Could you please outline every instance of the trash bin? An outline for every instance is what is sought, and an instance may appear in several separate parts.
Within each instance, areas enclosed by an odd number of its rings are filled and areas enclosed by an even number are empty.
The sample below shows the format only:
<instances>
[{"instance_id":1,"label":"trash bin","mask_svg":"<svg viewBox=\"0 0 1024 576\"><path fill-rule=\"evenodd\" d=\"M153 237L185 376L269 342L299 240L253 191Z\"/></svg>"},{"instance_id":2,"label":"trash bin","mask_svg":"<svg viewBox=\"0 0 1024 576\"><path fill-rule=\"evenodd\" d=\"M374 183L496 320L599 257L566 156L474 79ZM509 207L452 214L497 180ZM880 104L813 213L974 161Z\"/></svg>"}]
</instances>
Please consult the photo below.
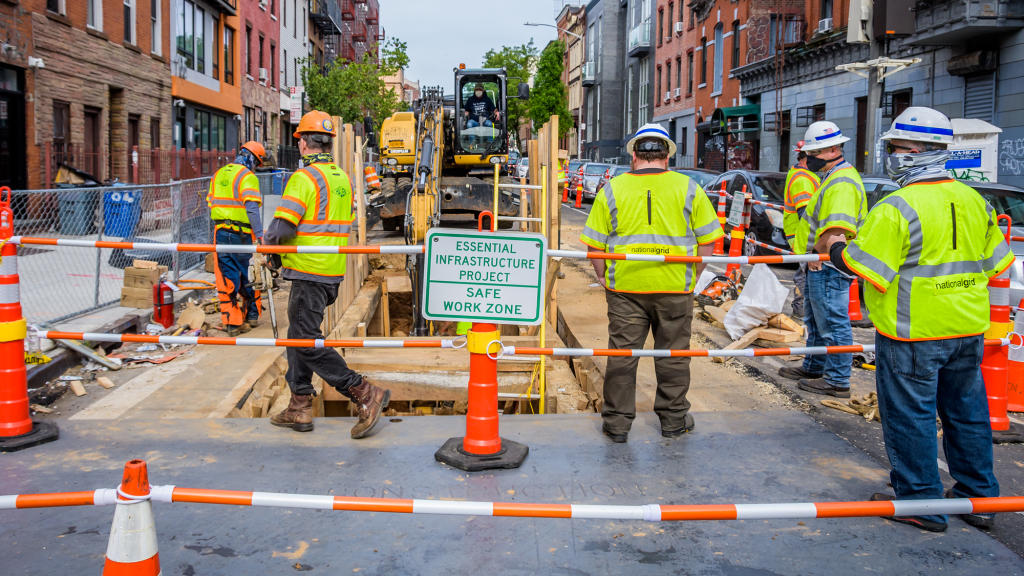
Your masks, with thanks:
<instances>
[{"instance_id":1,"label":"trash bin","mask_svg":"<svg viewBox=\"0 0 1024 576\"><path fill-rule=\"evenodd\" d=\"M59 209L59 230L62 235L80 236L90 235L96 232L95 220L98 201L98 195L96 191L69 191L58 193Z\"/></svg>"},{"instance_id":2,"label":"trash bin","mask_svg":"<svg viewBox=\"0 0 1024 576\"><path fill-rule=\"evenodd\" d=\"M136 190L104 192L104 235L114 237L126 237L133 236L141 214L141 191Z\"/></svg>"}]
</instances>

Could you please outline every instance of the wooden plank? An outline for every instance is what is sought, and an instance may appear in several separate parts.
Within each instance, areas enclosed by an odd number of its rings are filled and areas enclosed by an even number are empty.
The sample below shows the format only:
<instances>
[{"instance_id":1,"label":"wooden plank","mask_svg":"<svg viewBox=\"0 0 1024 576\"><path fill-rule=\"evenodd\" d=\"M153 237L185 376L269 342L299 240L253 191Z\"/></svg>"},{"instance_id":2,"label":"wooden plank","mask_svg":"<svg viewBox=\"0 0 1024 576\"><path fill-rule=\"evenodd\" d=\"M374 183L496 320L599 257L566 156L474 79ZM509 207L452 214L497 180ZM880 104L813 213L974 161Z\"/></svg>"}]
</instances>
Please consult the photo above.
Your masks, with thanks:
<instances>
[{"instance_id":1,"label":"wooden plank","mask_svg":"<svg viewBox=\"0 0 1024 576\"><path fill-rule=\"evenodd\" d=\"M361 136L357 136L355 140L353 163L353 176L356 182L356 204L358 228L358 245L365 245L366 241L366 223L365 200L364 194L365 190L364 166L362 161L363 141ZM362 272L362 258L359 258L360 270Z\"/></svg>"},{"instance_id":2,"label":"wooden plank","mask_svg":"<svg viewBox=\"0 0 1024 576\"><path fill-rule=\"evenodd\" d=\"M803 327L789 317L784 314L779 314L770 318L768 322L769 327L783 330L787 330L799 334L803 334Z\"/></svg>"},{"instance_id":3,"label":"wooden plank","mask_svg":"<svg viewBox=\"0 0 1024 576\"><path fill-rule=\"evenodd\" d=\"M74 380L70 382L70 388L75 395L79 397L88 394L81 380Z\"/></svg>"},{"instance_id":4,"label":"wooden plank","mask_svg":"<svg viewBox=\"0 0 1024 576\"><path fill-rule=\"evenodd\" d=\"M757 339L762 331L766 329L764 326L760 326L749 331L740 338L726 346L723 350L735 350L745 348ZM725 357L712 357L712 363L724 363L726 359Z\"/></svg>"},{"instance_id":5,"label":"wooden plank","mask_svg":"<svg viewBox=\"0 0 1024 576\"><path fill-rule=\"evenodd\" d=\"M407 274L402 275L386 275L383 277L387 278L389 292L412 292L412 287L411 280Z\"/></svg>"},{"instance_id":6,"label":"wooden plank","mask_svg":"<svg viewBox=\"0 0 1024 576\"><path fill-rule=\"evenodd\" d=\"M801 334L787 330L783 330L771 328L761 330L758 336L761 339L777 342L784 343L799 341L801 338Z\"/></svg>"},{"instance_id":7,"label":"wooden plank","mask_svg":"<svg viewBox=\"0 0 1024 576\"><path fill-rule=\"evenodd\" d=\"M551 258L548 266L547 275L545 281L545 302L549 301L556 282L561 262L561 257L554 258ZM539 334L539 325L535 326L530 326L527 332L527 336L533 336Z\"/></svg>"},{"instance_id":8,"label":"wooden plank","mask_svg":"<svg viewBox=\"0 0 1024 576\"><path fill-rule=\"evenodd\" d=\"M262 354L253 361L249 369L235 385L230 392L207 417L212 418L222 418L229 417L229 414L238 402L271 366L283 364L285 369L287 368L287 361L283 359L285 351L280 348L275 348Z\"/></svg>"},{"instance_id":9,"label":"wooden plank","mask_svg":"<svg viewBox=\"0 0 1024 576\"><path fill-rule=\"evenodd\" d=\"M356 336L364 338L367 336L367 322L359 322L357 325L357 329Z\"/></svg>"},{"instance_id":10,"label":"wooden plank","mask_svg":"<svg viewBox=\"0 0 1024 576\"><path fill-rule=\"evenodd\" d=\"M724 319L727 313L727 312L718 307L712 306L705 306L704 310L718 322L724 323Z\"/></svg>"},{"instance_id":11,"label":"wooden plank","mask_svg":"<svg viewBox=\"0 0 1024 576\"><path fill-rule=\"evenodd\" d=\"M737 300L731 300L724 302L719 308L727 312L735 305L736 301Z\"/></svg>"},{"instance_id":12,"label":"wooden plank","mask_svg":"<svg viewBox=\"0 0 1024 576\"><path fill-rule=\"evenodd\" d=\"M45 414L53 413L54 409L44 406L37 404L31 404L30 409L37 412Z\"/></svg>"},{"instance_id":13,"label":"wooden plank","mask_svg":"<svg viewBox=\"0 0 1024 576\"><path fill-rule=\"evenodd\" d=\"M115 386L113 382L109 378L104 376L101 376L96 379L97 384L106 389L114 388Z\"/></svg>"}]
</instances>

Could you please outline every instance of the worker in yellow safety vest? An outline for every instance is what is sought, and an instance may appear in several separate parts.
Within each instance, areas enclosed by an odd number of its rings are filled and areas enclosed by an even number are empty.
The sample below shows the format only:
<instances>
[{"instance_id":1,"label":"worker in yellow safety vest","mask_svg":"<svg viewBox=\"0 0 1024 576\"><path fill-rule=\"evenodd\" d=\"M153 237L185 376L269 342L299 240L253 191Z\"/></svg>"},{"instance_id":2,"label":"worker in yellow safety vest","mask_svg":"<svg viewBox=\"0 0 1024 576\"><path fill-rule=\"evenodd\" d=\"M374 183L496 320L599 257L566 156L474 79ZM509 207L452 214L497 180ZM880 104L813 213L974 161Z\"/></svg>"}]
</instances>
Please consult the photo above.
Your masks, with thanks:
<instances>
[{"instance_id":1,"label":"worker in yellow safety vest","mask_svg":"<svg viewBox=\"0 0 1024 576\"><path fill-rule=\"evenodd\" d=\"M788 172L785 183L784 213L783 220L785 237L791 248L793 246L797 227L806 206L820 182L816 174L808 169L806 163L807 154L802 149L805 141L799 141L794 150L797 155L797 162ZM805 283L807 264L802 262L794 276L794 294L792 305L793 316L800 319L804 318Z\"/></svg>"},{"instance_id":2,"label":"worker in yellow safety vest","mask_svg":"<svg viewBox=\"0 0 1024 576\"><path fill-rule=\"evenodd\" d=\"M215 226L215 244L248 245L261 243L264 235L261 217L262 198L260 193L258 180L253 170L262 164L266 155L264 147L257 142L251 141L243 144L234 162L219 169L211 179L207 200ZM252 288L248 276L250 255L238 253L221 253L213 252L216 287L225 332L232 337L250 331L260 317L259 293Z\"/></svg>"},{"instance_id":3,"label":"worker in yellow safety vest","mask_svg":"<svg viewBox=\"0 0 1024 576\"><path fill-rule=\"evenodd\" d=\"M828 238L840 235L852 241L867 215L867 202L861 177L853 166L844 160L842 144L849 140L833 122L819 120L808 127L801 150L808 154L806 162L810 171L824 173L823 180L806 205L792 244L796 254L825 253ZM806 294L809 305L805 307L805 321L807 328L807 347L850 345L854 342L849 314L849 290L853 276L839 270L830 263L813 262L808 264ZM784 367L778 371L781 376L799 381L798 388L817 394L846 398L850 396L850 379L852 354L808 355L799 368Z\"/></svg>"},{"instance_id":4,"label":"worker in yellow safety vest","mask_svg":"<svg viewBox=\"0 0 1024 576\"><path fill-rule=\"evenodd\" d=\"M289 180L266 235L267 244L303 247L308 246L336 247L347 246L353 220L353 196L349 177L335 164L331 151L336 131L331 117L326 113L314 110L302 116L295 134L304 167L295 172ZM349 368L338 352L330 347L287 348L288 371L286 377L292 395L288 408L270 420L274 424L301 432L312 431L313 373L356 403L359 419L351 432L352 438L361 438L376 424L390 397L390 392L374 386L365 378ZM291 281L288 308L288 338L324 340L321 328L325 309L337 300L339 285L346 271L346 256L297 252L281 255L282 276Z\"/></svg>"},{"instance_id":5,"label":"worker in yellow safety vest","mask_svg":"<svg viewBox=\"0 0 1024 576\"><path fill-rule=\"evenodd\" d=\"M633 158L633 170L612 179L599 192L580 239L594 251L631 255L666 255L711 256L716 240L724 235L714 207L698 183L683 174L667 170L668 157L675 154L675 143L660 124L643 125L625 147ZM592 259L599 283L605 288L609 326L609 347L619 349L641 349L652 328L655 348L688 349L690 342L694 287L705 265L628 260L610 260ZM689 357L655 358L658 385L654 409L660 419L663 437L673 438L693 429L695 423L686 396L689 386ZM639 357L608 358L604 387L603 430L614 443L625 442L635 416L636 373Z\"/></svg>"},{"instance_id":6,"label":"worker in yellow safety vest","mask_svg":"<svg viewBox=\"0 0 1024 576\"><path fill-rule=\"evenodd\" d=\"M945 167L954 133L951 121L931 108L909 107L895 119L890 130L881 137L886 144L885 171L902 187L877 203L852 244L837 236L829 239L829 257L838 269L852 272L866 280L865 298L876 326L876 383L885 447L892 466L890 478L895 495L875 494L871 500L911 500L947 498L983 498L999 496L999 484L993 472L992 434L985 388L980 367L984 350L984 334L990 327L988 280L1006 271L1015 259L997 224L996 211L972 188L951 178ZM947 529L946 515L902 515L889 518L936 533ZM942 440L948 471L956 481L945 493L936 460L937 444L936 413L942 421ZM966 523L986 529L995 525L993 514L963 513Z\"/></svg>"}]
</instances>

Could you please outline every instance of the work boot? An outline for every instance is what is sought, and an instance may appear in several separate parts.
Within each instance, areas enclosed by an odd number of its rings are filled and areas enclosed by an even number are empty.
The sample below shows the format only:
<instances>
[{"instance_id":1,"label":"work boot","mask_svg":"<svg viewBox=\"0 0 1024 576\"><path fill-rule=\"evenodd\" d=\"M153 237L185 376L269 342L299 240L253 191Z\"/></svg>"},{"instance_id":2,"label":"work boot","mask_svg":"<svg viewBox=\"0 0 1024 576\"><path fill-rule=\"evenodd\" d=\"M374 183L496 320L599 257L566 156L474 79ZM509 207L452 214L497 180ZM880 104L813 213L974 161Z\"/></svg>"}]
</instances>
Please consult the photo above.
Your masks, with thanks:
<instances>
[{"instance_id":1,"label":"work boot","mask_svg":"<svg viewBox=\"0 0 1024 576\"><path fill-rule=\"evenodd\" d=\"M628 434L614 434L610 432L605 428L602 428L604 434L614 443L626 443L628 439Z\"/></svg>"},{"instance_id":2,"label":"work boot","mask_svg":"<svg viewBox=\"0 0 1024 576\"><path fill-rule=\"evenodd\" d=\"M991 529L994 525L995 518L995 514L973 514L960 514L961 517L965 522L974 527L985 530ZM951 489L947 489L944 494L944 498L950 499L953 498L959 498L953 494Z\"/></svg>"},{"instance_id":3,"label":"work boot","mask_svg":"<svg viewBox=\"0 0 1024 576\"><path fill-rule=\"evenodd\" d=\"M817 374L809 372L800 367L792 368L794 367L783 367L778 370L779 375L788 379L796 380L807 379L814 379L821 378L823 374Z\"/></svg>"},{"instance_id":4,"label":"work boot","mask_svg":"<svg viewBox=\"0 0 1024 576\"><path fill-rule=\"evenodd\" d=\"M240 326L231 326L229 325L225 326L225 330L229 338L230 337L237 337L242 334L249 332L252 328L247 322L243 322Z\"/></svg>"},{"instance_id":5,"label":"work boot","mask_svg":"<svg viewBox=\"0 0 1024 576\"><path fill-rule=\"evenodd\" d=\"M247 324L252 328L258 327L257 326L259 321L259 317L255 317L253 318L247 318L245 322Z\"/></svg>"},{"instance_id":6,"label":"work boot","mask_svg":"<svg viewBox=\"0 0 1024 576\"><path fill-rule=\"evenodd\" d=\"M832 396L840 398L850 398L850 387L840 387L832 385L822 378L816 379L803 379L799 380L798 388L816 394Z\"/></svg>"},{"instance_id":7,"label":"work boot","mask_svg":"<svg viewBox=\"0 0 1024 576\"><path fill-rule=\"evenodd\" d=\"M356 439L364 437L377 423L383 410L389 402L391 394L390 390L386 390L372 385L367 379L363 378L360 385L349 388L352 400L356 402L359 420L351 431L351 438Z\"/></svg>"},{"instance_id":8,"label":"work boot","mask_svg":"<svg viewBox=\"0 0 1024 576\"><path fill-rule=\"evenodd\" d=\"M926 531L935 532L945 532L948 524L931 521L917 516L886 516L885 519L910 525ZM876 493L871 496L870 501L896 501L896 496L880 493Z\"/></svg>"},{"instance_id":9,"label":"work boot","mask_svg":"<svg viewBox=\"0 0 1024 576\"><path fill-rule=\"evenodd\" d=\"M305 432L312 431L314 427L312 416L312 410L313 394L305 395L292 394L290 400L288 407L283 411L271 418L271 423L276 426L292 428L295 432Z\"/></svg>"},{"instance_id":10,"label":"work boot","mask_svg":"<svg viewBox=\"0 0 1024 576\"><path fill-rule=\"evenodd\" d=\"M662 429L662 436L666 438L674 438L680 436L685 433L693 430L695 426L695 421L691 414L687 413L684 417L683 426L675 430L670 430Z\"/></svg>"}]
</instances>

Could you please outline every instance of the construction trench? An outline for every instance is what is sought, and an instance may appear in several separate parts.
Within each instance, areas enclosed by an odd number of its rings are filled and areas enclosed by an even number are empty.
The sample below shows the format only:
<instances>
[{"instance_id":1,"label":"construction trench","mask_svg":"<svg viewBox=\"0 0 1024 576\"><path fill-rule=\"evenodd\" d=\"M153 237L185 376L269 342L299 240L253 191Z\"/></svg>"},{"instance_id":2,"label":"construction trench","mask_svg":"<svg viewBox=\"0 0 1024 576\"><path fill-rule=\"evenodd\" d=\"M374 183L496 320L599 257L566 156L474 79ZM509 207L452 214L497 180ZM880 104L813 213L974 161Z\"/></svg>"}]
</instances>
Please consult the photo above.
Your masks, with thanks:
<instances>
[{"instance_id":1,"label":"construction trench","mask_svg":"<svg viewBox=\"0 0 1024 576\"><path fill-rule=\"evenodd\" d=\"M0 495L114 489L128 460L145 459L151 485L356 499L385 499L397 508L410 500L458 510L410 517L378 508L252 507L152 502L161 569L165 575L330 573L415 574L495 572L505 574L720 574L727 575L892 573L1017 574L1024 572L1018 541L997 533L995 538L952 517L946 534L926 533L876 517L825 518L760 515L678 522L619 513L620 507L683 505L738 505L859 501L885 489L888 477L877 423L839 413L817 411L753 359L691 358L690 400L697 425L693 432L673 440L662 438L654 407L656 377L653 358L640 358L636 399L638 412L627 444L611 444L600 431L605 357L547 357L544 415L538 399L518 395L540 393L535 355L504 356L497 361L501 437L530 446L526 461L517 469L465 472L437 462L433 454L450 438L465 435L469 351L437 348L339 348L351 366L394 394L384 418L366 439L351 441L352 409L347 400L317 378L316 430L303 434L272 426L267 418L287 405L285 347L196 346L169 362L146 368L82 374L86 396L64 395L32 418L60 425L60 439L27 450L0 454ZM112 505L0 511L1 574L67 574L100 571L111 526ZM412 289L402 256L349 256L347 281L324 319L327 339L367 338L412 341L438 338L410 338ZM551 276L553 303L543 347L601 348L607 346L607 308L588 261L565 258ZM1021 493L1008 468L1023 467L1019 447L997 447L997 468L1007 496ZM521 504L573 505L571 516L498 517L497 510ZM692 348L723 349L722 333L708 321L694 318ZM532 348L539 344L535 326L504 326L501 345ZM582 224L566 218L560 248L575 249ZM372 231L367 245L401 245L401 233ZM275 298L282 338L286 336L286 284ZM1019 514L1000 514L1001 527L1018 532ZM245 337L271 338L267 319ZM861 377L854 379L855 393L867 393L870 385ZM111 390L97 384L99 374L113 381Z\"/></svg>"}]
</instances>

